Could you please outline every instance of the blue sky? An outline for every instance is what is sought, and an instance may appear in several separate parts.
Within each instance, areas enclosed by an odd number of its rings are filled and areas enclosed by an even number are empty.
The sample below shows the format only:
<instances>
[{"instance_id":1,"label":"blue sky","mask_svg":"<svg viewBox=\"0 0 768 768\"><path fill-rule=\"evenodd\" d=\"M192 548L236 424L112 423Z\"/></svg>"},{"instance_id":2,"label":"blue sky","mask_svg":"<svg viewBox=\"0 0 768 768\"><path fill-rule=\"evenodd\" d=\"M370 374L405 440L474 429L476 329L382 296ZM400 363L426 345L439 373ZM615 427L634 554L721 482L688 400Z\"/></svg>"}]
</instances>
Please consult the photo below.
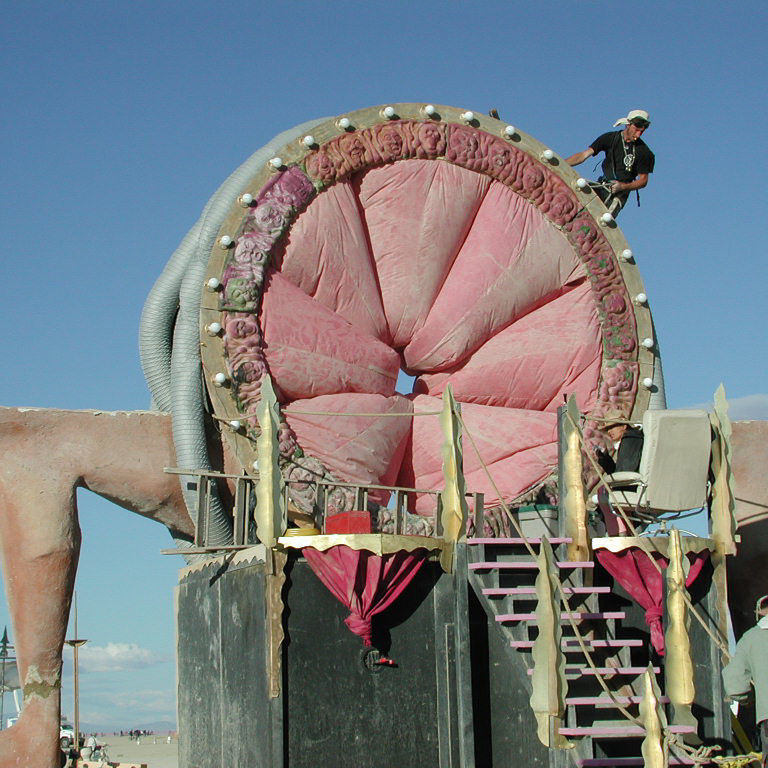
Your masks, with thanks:
<instances>
[{"instance_id":1,"label":"blue sky","mask_svg":"<svg viewBox=\"0 0 768 768\"><path fill-rule=\"evenodd\" d=\"M654 122L645 138L656 154L656 170L638 208L631 202L619 220L643 275L661 343L671 408L707 402L723 380L738 417L768 418L765 211L765 98L759 96L766 73L765 2L508 2L250 2L5 2L0 40L0 116L3 274L1 404L69 408L140 409L150 401L138 363L136 336L141 305L156 276L215 188L242 160L278 132L308 119L396 101L434 102L482 111L495 106L504 118L565 155L581 150L631 108L647 108ZM118 729L174 717L173 590L180 561L157 554L170 543L165 529L82 492L79 499L84 540L78 583L81 634L90 640L82 667L82 718ZM64 711L72 714L70 677L65 678ZM0 603L0 624L8 614Z\"/></svg>"}]
</instances>

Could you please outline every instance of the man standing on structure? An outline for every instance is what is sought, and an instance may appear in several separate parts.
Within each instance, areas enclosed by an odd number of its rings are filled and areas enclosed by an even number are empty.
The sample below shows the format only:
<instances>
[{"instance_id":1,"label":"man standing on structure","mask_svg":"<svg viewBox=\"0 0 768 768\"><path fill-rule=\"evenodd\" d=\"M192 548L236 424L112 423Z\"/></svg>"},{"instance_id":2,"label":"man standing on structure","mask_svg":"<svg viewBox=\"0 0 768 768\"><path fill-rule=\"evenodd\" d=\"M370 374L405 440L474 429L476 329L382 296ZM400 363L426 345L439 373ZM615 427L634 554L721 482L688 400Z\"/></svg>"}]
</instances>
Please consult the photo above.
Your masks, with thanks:
<instances>
[{"instance_id":1,"label":"man standing on structure","mask_svg":"<svg viewBox=\"0 0 768 768\"><path fill-rule=\"evenodd\" d=\"M567 158L566 162L572 166L578 165L594 155L604 152L605 158L602 164L602 173L597 184L591 185L613 216L616 217L625 204L631 191L643 188L648 184L648 175L654 171L655 155L640 137L650 125L649 113L643 110L631 110L627 116L616 121L614 127L624 125L623 130L604 133L600 136L586 149Z\"/></svg>"},{"instance_id":2,"label":"man standing on structure","mask_svg":"<svg viewBox=\"0 0 768 768\"><path fill-rule=\"evenodd\" d=\"M755 609L757 624L743 635L738 642L730 662L723 670L723 678L726 695L736 701L745 700L753 683L755 690L756 719L759 729L763 754L762 763L764 767L768 764L768 594L758 598Z\"/></svg>"}]
</instances>

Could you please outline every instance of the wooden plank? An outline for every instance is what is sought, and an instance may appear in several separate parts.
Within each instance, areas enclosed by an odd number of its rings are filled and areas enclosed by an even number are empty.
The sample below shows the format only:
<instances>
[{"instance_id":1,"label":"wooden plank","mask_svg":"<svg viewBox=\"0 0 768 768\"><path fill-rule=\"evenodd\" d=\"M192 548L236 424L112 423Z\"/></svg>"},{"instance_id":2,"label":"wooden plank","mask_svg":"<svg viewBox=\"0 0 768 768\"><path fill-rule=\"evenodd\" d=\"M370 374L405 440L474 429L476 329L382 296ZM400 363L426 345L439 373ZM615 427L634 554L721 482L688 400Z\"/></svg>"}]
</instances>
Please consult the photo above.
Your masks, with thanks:
<instances>
[{"instance_id":1,"label":"wooden plank","mask_svg":"<svg viewBox=\"0 0 768 768\"><path fill-rule=\"evenodd\" d=\"M640 647L644 645L643 641L638 639L616 640L592 640L586 639L584 642L585 646L592 649L603 648ZM563 640L561 646L565 652L581 652L581 647L576 640ZM534 644L534 640L512 640L509 644L512 648L523 650L532 648Z\"/></svg>"},{"instance_id":2,"label":"wooden plank","mask_svg":"<svg viewBox=\"0 0 768 768\"><path fill-rule=\"evenodd\" d=\"M560 619L564 621L571 619L575 621L588 620L604 620L613 619L620 620L626 617L624 612L563 612ZM510 613L497 615L495 619L497 622L514 621L536 621L536 613Z\"/></svg>"},{"instance_id":3,"label":"wooden plank","mask_svg":"<svg viewBox=\"0 0 768 768\"><path fill-rule=\"evenodd\" d=\"M585 675L593 675L597 674L604 675L618 674L623 675L638 675L647 671L647 667L597 667L595 671L592 668L581 665L568 665L565 672L571 674L578 673ZM660 667L654 667L653 671L658 674L660 671ZM532 675L532 669L527 670L528 675Z\"/></svg>"},{"instance_id":4,"label":"wooden plank","mask_svg":"<svg viewBox=\"0 0 768 768\"><path fill-rule=\"evenodd\" d=\"M238 478L235 483L234 515L233 536L233 545L239 545L244 544L244 496L246 491L244 482L242 478Z\"/></svg>"},{"instance_id":5,"label":"wooden plank","mask_svg":"<svg viewBox=\"0 0 768 768\"><path fill-rule=\"evenodd\" d=\"M510 537L512 538L494 538L474 537L467 540L467 544L474 545L500 545L498 546L524 545L526 542L530 544L540 544L542 539L538 537L528 538ZM548 539L550 545L566 544L571 542L571 539L566 537L553 537Z\"/></svg>"},{"instance_id":6,"label":"wooden plank","mask_svg":"<svg viewBox=\"0 0 768 768\"><path fill-rule=\"evenodd\" d=\"M492 588L483 588L482 593L487 596L491 597L514 596L535 595L535 587L498 588L494 587ZM611 588L607 586L601 587L589 587L578 586L574 587L563 587L563 591L567 594L610 594Z\"/></svg>"},{"instance_id":7,"label":"wooden plank","mask_svg":"<svg viewBox=\"0 0 768 768\"><path fill-rule=\"evenodd\" d=\"M587 736L607 738L620 738L636 736L640 737L644 735L645 731L641 726L629 725L627 726L612 727L606 726L594 726L572 727L560 728L560 734L568 736ZM670 733L691 733L695 732L694 726L678 726L672 725L667 727Z\"/></svg>"},{"instance_id":8,"label":"wooden plank","mask_svg":"<svg viewBox=\"0 0 768 768\"><path fill-rule=\"evenodd\" d=\"M469 564L469 569L474 570L519 570L534 570L538 568L538 564L534 561L493 561L489 562L478 562ZM594 561L560 561L555 563L556 567L564 569L575 568L580 568L589 569L594 568Z\"/></svg>"}]
</instances>

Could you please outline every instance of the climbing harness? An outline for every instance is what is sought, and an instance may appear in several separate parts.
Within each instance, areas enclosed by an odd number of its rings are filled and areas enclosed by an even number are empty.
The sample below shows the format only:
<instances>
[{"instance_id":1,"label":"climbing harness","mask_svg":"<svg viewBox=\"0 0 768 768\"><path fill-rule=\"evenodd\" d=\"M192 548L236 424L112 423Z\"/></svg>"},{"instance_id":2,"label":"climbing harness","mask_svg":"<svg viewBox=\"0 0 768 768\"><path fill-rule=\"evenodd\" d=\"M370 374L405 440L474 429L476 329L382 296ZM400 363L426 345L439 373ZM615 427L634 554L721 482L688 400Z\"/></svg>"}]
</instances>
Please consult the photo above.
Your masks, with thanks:
<instances>
[{"instance_id":1,"label":"climbing harness","mask_svg":"<svg viewBox=\"0 0 768 768\"><path fill-rule=\"evenodd\" d=\"M612 186L613 182L600 176L600 180L588 182L588 185L603 202L611 215L615 217L625 205L628 195L624 199L612 192Z\"/></svg>"},{"instance_id":2,"label":"climbing harness","mask_svg":"<svg viewBox=\"0 0 768 768\"><path fill-rule=\"evenodd\" d=\"M632 173L637 153L635 144L626 142L622 131L616 133L610 150L606 152L606 159L609 164L609 175L601 174L596 182L588 182L589 186L600 198L614 217L622 210L629 198L630 192L614 194L612 187L613 182L618 180L616 170L616 157L619 141L621 142L623 153L623 163L626 173ZM635 190L637 205L640 208L640 201L639 190ZM596 170L600 162L598 161L593 170Z\"/></svg>"}]
</instances>

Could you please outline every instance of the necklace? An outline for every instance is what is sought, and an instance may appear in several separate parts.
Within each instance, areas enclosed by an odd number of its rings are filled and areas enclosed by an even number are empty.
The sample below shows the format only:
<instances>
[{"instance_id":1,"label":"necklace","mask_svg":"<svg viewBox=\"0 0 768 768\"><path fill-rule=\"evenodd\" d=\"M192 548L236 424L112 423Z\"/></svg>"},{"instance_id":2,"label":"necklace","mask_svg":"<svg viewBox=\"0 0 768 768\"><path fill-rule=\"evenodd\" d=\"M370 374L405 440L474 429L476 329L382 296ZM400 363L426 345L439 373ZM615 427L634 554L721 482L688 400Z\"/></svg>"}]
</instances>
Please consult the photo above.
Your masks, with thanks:
<instances>
[{"instance_id":1,"label":"necklace","mask_svg":"<svg viewBox=\"0 0 768 768\"><path fill-rule=\"evenodd\" d=\"M625 140L623 132L621 136L624 154L624 165L627 172L630 173L632 169L635 159L635 146L633 143L631 148L632 150L630 154L627 143Z\"/></svg>"}]
</instances>

